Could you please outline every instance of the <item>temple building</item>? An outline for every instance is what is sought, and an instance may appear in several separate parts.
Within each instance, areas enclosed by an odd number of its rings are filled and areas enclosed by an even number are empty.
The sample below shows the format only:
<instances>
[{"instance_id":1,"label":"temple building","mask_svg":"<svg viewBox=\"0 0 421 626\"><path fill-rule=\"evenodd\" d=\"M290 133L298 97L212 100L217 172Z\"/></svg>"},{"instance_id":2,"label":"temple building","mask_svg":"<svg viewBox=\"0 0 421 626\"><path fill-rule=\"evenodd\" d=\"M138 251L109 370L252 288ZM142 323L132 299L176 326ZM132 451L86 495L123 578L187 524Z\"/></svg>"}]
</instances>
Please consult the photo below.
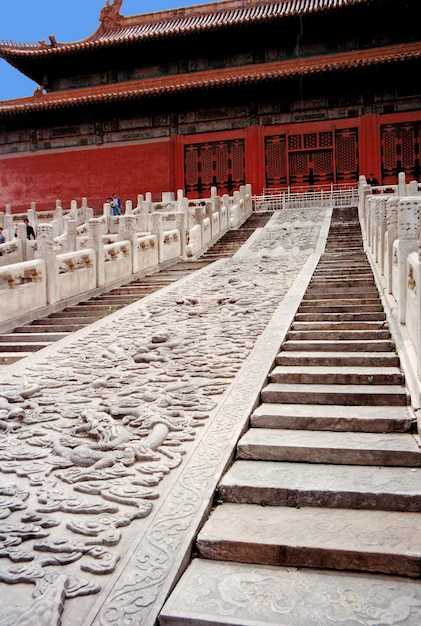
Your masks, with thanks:
<instances>
[{"instance_id":1,"label":"temple building","mask_svg":"<svg viewBox=\"0 0 421 626\"><path fill-rule=\"evenodd\" d=\"M182 188L189 198L207 196L214 185L220 194L232 192L248 182L256 195L272 189L318 189L328 186L356 185L359 175L373 173L381 184L395 183L399 172L404 172L409 180L420 180L421 72L421 47L417 0L222 0L195 6L124 17L124 0L107 0L99 16L99 26L87 39L63 44L53 36L33 44L0 43L0 56L40 86L30 97L0 102L0 176L3 203L12 203L12 209L27 208L29 200L41 207L87 195L91 207L100 207L110 193L117 191L122 198L135 198L140 193L151 192L154 199Z\"/></svg>"}]
</instances>

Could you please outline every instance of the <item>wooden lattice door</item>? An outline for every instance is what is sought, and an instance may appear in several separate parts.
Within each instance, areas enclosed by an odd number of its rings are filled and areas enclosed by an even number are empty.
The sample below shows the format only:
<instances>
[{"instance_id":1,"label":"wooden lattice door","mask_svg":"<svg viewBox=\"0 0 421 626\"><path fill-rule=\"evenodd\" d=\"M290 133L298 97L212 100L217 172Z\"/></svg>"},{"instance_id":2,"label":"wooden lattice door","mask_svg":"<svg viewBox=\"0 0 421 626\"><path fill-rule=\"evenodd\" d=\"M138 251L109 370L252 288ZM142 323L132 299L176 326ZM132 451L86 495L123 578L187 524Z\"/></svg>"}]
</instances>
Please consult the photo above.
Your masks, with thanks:
<instances>
[{"instance_id":1,"label":"wooden lattice door","mask_svg":"<svg viewBox=\"0 0 421 626\"><path fill-rule=\"evenodd\" d=\"M187 195L200 197L210 194L211 187L216 187L219 195L226 193L231 194L245 184L245 161L244 140L239 139L186 145L184 155L185 189Z\"/></svg>"},{"instance_id":2,"label":"wooden lattice door","mask_svg":"<svg viewBox=\"0 0 421 626\"><path fill-rule=\"evenodd\" d=\"M420 180L420 123L408 123L406 124L386 125L381 127L381 146L382 168L382 179L384 183L394 183L397 177L400 172L404 172L409 180Z\"/></svg>"}]
</instances>

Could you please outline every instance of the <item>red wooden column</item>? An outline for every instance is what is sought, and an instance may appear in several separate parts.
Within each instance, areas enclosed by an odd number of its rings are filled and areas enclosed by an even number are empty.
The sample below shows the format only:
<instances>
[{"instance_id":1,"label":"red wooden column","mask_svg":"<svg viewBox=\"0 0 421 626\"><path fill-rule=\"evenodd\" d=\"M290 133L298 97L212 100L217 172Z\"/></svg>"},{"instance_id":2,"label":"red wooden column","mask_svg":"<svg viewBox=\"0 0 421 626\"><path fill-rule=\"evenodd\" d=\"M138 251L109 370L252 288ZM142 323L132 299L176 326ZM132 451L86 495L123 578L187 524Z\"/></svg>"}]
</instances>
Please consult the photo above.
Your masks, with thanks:
<instances>
[{"instance_id":1,"label":"red wooden column","mask_svg":"<svg viewBox=\"0 0 421 626\"><path fill-rule=\"evenodd\" d=\"M246 183L252 185L252 193L255 195L261 195L265 185L265 171L264 144L262 127L258 126L252 126L245 130L245 175Z\"/></svg>"},{"instance_id":2,"label":"red wooden column","mask_svg":"<svg viewBox=\"0 0 421 626\"><path fill-rule=\"evenodd\" d=\"M367 178L371 172L381 183L381 159L380 136L380 116L376 114L363 115L360 119L359 146L359 153L360 175L365 175Z\"/></svg>"}]
</instances>

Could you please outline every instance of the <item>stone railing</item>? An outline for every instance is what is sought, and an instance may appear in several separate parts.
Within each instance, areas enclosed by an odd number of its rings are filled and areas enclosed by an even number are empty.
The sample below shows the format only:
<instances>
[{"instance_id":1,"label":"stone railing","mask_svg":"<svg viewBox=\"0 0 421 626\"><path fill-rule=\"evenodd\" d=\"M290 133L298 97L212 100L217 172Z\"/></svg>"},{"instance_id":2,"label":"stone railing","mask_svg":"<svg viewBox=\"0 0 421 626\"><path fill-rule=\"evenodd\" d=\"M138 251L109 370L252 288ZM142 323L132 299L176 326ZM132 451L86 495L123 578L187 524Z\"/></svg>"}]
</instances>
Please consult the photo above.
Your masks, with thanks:
<instances>
[{"instance_id":1,"label":"stone railing","mask_svg":"<svg viewBox=\"0 0 421 626\"><path fill-rule=\"evenodd\" d=\"M105 203L102 216L90 219L81 225L79 211L75 205L69 215L63 216L58 202L55 211L45 217L51 218L49 222L42 223L32 217L32 223L36 224L36 240L27 241L25 224L16 224L16 237L0 246L0 290L6 290L11 297L3 298L0 314L0 331L8 330L32 313L39 314L42 308L56 309L71 302L75 302L97 291L126 283L136 276L157 271L161 267L178 260L196 257L226 232L229 227L236 228L251 214L251 188L245 187L231 197L219 198L214 190L210 199L193 201L185 199L180 191L176 201L168 200L159 206L139 196L137 208L133 210L131 202L127 200L124 216L113 216L109 205ZM42 270L39 278L31 281L31 295L29 298L28 279L10 280L11 275L21 276L27 263L36 263ZM84 215L90 216L86 201L84 202Z\"/></svg>"},{"instance_id":2,"label":"stone railing","mask_svg":"<svg viewBox=\"0 0 421 626\"><path fill-rule=\"evenodd\" d=\"M47 288L46 265L42 260L35 260L7 266L0 269L0 324L9 322L11 314L22 316L36 310L41 309L47 305Z\"/></svg>"},{"instance_id":3,"label":"stone railing","mask_svg":"<svg viewBox=\"0 0 421 626\"><path fill-rule=\"evenodd\" d=\"M371 187L367 185L365 177L361 177L359 185L360 203L360 218L367 250L383 300L393 326L392 333L396 341L403 364L408 385L414 406L419 409L421 402L421 191L419 183L415 181L406 184L404 174L399 174L398 185L383 187ZM421 416L419 420L421 431Z\"/></svg>"}]
</instances>

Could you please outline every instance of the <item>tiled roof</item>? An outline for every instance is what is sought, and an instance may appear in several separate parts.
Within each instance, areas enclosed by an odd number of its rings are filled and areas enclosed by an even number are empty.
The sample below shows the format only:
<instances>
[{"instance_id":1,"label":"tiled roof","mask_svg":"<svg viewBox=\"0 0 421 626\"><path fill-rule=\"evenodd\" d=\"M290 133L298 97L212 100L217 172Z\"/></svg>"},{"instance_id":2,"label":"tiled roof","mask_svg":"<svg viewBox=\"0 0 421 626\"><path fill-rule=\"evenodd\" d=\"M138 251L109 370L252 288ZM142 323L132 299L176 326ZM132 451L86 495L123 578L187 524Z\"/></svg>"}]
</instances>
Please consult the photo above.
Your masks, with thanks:
<instances>
[{"instance_id":1,"label":"tiled roof","mask_svg":"<svg viewBox=\"0 0 421 626\"><path fill-rule=\"evenodd\" d=\"M244 84L255 84L292 77L368 68L380 65L406 61L421 58L421 42L366 50L359 50L327 56L305 58L202 72L194 72L172 76L79 89L63 92L53 92L21 99L0 102L0 117L38 111L74 107L93 104L155 97Z\"/></svg>"},{"instance_id":2,"label":"tiled roof","mask_svg":"<svg viewBox=\"0 0 421 626\"><path fill-rule=\"evenodd\" d=\"M223 27L268 21L293 15L330 10L360 4L369 4L374 0L280 0L276 3L263 0L223 0L221 1L177 9L125 17L120 15L116 21L119 24L107 29L101 25L89 38L70 43L53 42L49 44L33 43L35 44L0 43L0 55L10 59L22 56L38 56L67 54L79 50L109 46L125 42L158 39L173 36L219 29Z\"/></svg>"}]
</instances>

